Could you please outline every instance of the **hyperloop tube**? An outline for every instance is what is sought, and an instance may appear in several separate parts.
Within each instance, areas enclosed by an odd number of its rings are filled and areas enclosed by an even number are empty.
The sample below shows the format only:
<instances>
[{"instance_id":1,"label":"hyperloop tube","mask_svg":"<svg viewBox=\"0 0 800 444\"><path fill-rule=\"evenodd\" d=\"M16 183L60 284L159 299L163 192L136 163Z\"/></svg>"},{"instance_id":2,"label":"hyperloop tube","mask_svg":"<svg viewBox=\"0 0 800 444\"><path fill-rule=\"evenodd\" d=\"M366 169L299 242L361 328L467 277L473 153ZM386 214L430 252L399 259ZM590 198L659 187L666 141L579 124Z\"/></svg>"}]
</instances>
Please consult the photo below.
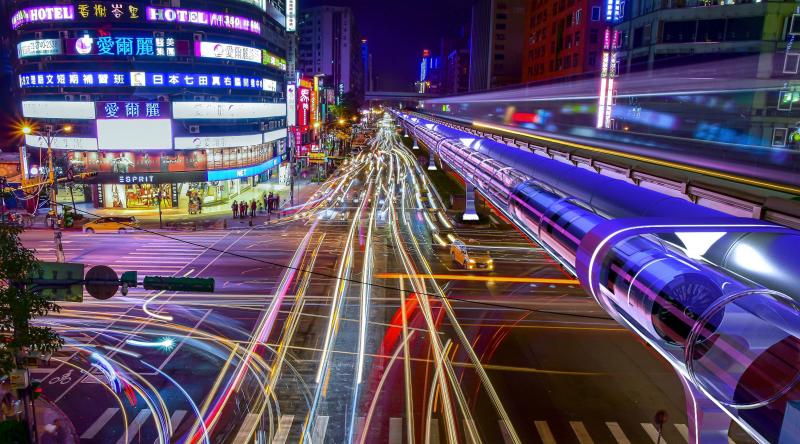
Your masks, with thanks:
<instances>
[{"instance_id":1,"label":"hyperloop tube","mask_svg":"<svg viewBox=\"0 0 800 444\"><path fill-rule=\"evenodd\" d=\"M787 296L732 277L710 265L695 262L674 254L655 241L642 237L631 237L617 243L602 261L600 282L611 305L601 304L613 316L651 342L676 368L683 369L693 382L735 415L742 410L755 433L770 437L771 429L762 424L763 419L783 411L778 401L796 388L800 377L800 317L796 303ZM525 182L504 189L507 196L503 196L503 184L488 181L493 172L484 170L481 161L469 167L474 180L481 181L496 201L507 203L506 208L517 221L527 227L560 256L574 265L579 241L605 220L571 198L564 198L534 182ZM638 210L653 216L666 211L687 216L686 211L691 210L696 217L717 216L721 213L662 195L595 174L602 181L585 181L593 186L608 188L639 202ZM418 127L415 133L440 150L439 155L453 167L474 161L468 150L443 141L446 136L438 136L429 128ZM524 166L532 155L518 157L519 150L505 147L497 148L507 156L495 156L496 151L481 151L490 141L469 144L482 154L538 180L543 179ZM579 181L575 177L593 173L549 160L550 172L559 176L554 187L563 193L565 181L573 185ZM720 253L711 250L709 254L721 254L728 263L737 259L730 256L737 246L754 246L742 240L752 235L734 237ZM593 189L584 194L592 205L603 190ZM536 156L532 160L549 161Z\"/></svg>"},{"instance_id":2,"label":"hyperloop tube","mask_svg":"<svg viewBox=\"0 0 800 444\"><path fill-rule=\"evenodd\" d=\"M538 155L485 138L479 138L471 147L483 154L517 170L566 194L580 199L599 212L613 218L636 217L671 217L677 215L690 218L723 217L727 214L651 190ZM800 235L759 233L741 234L731 233L723 236L702 256L710 262L769 288L792 296L796 301L800 301L800 256ZM416 117L418 121L417 128L425 128L426 123L450 137L477 138L473 135ZM671 242L683 245L682 241L674 236L666 236Z\"/></svg>"}]
</instances>

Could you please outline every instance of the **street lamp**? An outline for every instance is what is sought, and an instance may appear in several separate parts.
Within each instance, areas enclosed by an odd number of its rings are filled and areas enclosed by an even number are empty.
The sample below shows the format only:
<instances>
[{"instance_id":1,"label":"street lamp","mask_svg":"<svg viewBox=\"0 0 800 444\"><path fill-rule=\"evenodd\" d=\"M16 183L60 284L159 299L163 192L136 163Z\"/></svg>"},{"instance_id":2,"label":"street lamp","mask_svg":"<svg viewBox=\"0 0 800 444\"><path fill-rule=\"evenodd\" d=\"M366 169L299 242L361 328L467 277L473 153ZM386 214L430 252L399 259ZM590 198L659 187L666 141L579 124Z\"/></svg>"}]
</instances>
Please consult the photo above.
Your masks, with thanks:
<instances>
[{"instance_id":1,"label":"street lamp","mask_svg":"<svg viewBox=\"0 0 800 444\"><path fill-rule=\"evenodd\" d=\"M53 161L53 155L52 142L57 135L63 133L71 133L73 128L71 125L67 124L60 128L54 129L53 125L45 125L45 132L41 132L28 125L22 126L22 133L26 135L34 135L44 139L47 145L48 167L48 180L51 186L51 209L50 211L55 219L53 226L54 230L56 226L58 212L57 209L57 194L55 172Z\"/></svg>"}]
</instances>

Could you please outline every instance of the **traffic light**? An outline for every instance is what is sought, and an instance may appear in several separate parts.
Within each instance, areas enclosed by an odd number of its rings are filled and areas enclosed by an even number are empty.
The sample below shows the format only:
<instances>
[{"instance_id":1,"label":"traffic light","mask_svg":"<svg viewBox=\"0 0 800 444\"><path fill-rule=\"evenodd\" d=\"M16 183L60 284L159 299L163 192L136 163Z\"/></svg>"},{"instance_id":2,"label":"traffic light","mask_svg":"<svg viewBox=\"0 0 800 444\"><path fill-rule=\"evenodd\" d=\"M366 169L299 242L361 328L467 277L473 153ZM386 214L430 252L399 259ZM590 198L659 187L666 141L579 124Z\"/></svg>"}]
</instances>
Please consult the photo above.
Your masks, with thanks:
<instances>
[{"instance_id":1,"label":"traffic light","mask_svg":"<svg viewBox=\"0 0 800 444\"><path fill-rule=\"evenodd\" d=\"M144 289L149 290L189 291L204 292L213 292L215 283L213 278L195 278L175 277L145 276L143 283Z\"/></svg>"},{"instance_id":2,"label":"traffic light","mask_svg":"<svg viewBox=\"0 0 800 444\"><path fill-rule=\"evenodd\" d=\"M41 387L41 381L35 379L31 380L30 384L27 389L28 389L28 393L31 400L35 400L41 396L44 390Z\"/></svg>"}]
</instances>

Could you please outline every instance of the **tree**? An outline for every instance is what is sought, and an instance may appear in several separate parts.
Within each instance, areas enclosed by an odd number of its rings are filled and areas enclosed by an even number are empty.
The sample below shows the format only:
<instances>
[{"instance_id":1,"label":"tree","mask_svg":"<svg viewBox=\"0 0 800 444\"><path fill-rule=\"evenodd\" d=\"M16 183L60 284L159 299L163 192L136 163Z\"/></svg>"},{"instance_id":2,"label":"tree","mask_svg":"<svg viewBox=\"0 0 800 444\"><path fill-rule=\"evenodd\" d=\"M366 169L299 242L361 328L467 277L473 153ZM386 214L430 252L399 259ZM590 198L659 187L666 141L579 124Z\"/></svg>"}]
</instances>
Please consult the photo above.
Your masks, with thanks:
<instances>
[{"instance_id":1,"label":"tree","mask_svg":"<svg viewBox=\"0 0 800 444\"><path fill-rule=\"evenodd\" d=\"M7 375L20 364L20 359L30 352L37 352L48 354L59 350L64 343L63 339L50 327L30 325L33 318L46 316L49 312L59 312L60 308L55 302L34 289L31 285L26 283L39 272L40 268L33 251L24 247L19 238L22 228L13 225L0 223L0 342L0 375Z\"/></svg>"}]
</instances>

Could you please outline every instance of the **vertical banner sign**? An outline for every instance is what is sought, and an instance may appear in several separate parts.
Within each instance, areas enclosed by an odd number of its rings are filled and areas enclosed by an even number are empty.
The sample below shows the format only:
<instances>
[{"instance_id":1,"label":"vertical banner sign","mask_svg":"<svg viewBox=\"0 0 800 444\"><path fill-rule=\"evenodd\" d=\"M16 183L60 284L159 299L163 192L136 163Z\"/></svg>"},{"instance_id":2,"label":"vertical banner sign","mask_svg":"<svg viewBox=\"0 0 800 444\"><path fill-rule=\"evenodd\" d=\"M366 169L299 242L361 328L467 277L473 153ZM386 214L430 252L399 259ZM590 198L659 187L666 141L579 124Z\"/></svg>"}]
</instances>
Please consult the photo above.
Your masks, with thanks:
<instances>
[{"instance_id":1,"label":"vertical banner sign","mask_svg":"<svg viewBox=\"0 0 800 444\"><path fill-rule=\"evenodd\" d=\"M604 32L603 49L601 63L600 87L598 97L598 106L596 128L611 128L614 101L615 81L617 74L617 52L619 44L619 37L620 33L612 28L613 24L618 22L622 17L622 12L624 9L624 0L606 0L606 21L609 23Z\"/></svg>"},{"instance_id":2,"label":"vertical banner sign","mask_svg":"<svg viewBox=\"0 0 800 444\"><path fill-rule=\"evenodd\" d=\"M297 0L286 0L286 31L291 32L296 31L297 9Z\"/></svg>"},{"instance_id":3,"label":"vertical banner sign","mask_svg":"<svg viewBox=\"0 0 800 444\"><path fill-rule=\"evenodd\" d=\"M296 86L294 82L288 82L287 85L287 127L291 127L296 125L296 113L290 111L296 109Z\"/></svg>"},{"instance_id":4,"label":"vertical banner sign","mask_svg":"<svg viewBox=\"0 0 800 444\"><path fill-rule=\"evenodd\" d=\"M319 79L316 75L313 79L313 89L310 94L311 94L311 102L310 125L313 126L314 122L318 121L318 105L319 101L318 94L319 83L318 81Z\"/></svg>"},{"instance_id":5,"label":"vertical banner sign","mask_svg":"<svg viewBox=\"0 0 800 444\"><path fill-rule=\"evenodd\" d=\"M300 128L304 128L310 125L310 115L311 89L306 87L301 86L297 88L297 95L298 95L296 108L297 112L297 126Z\"/></svg>"}]
</instances>

